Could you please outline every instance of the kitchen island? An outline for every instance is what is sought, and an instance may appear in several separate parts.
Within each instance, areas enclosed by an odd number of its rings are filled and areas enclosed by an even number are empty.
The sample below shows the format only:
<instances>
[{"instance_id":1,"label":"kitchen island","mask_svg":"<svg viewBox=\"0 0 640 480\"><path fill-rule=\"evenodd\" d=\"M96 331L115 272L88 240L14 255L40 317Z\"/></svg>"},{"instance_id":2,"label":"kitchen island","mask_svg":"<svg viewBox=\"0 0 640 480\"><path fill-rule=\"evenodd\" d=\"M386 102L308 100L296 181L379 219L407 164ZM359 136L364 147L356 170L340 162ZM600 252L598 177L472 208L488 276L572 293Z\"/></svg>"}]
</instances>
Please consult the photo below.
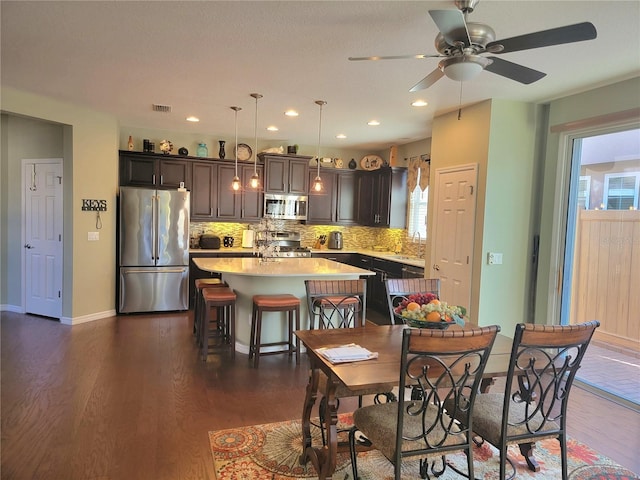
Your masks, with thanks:
<instances>
[{"instance_id":1,"label":"kitchen island","mask_svg":"<svg viewBox=\"0 0 640 480\"><path fill-rule=\"evenodd\" d=\"M279 294L286 293L294 295L301 300L301 329L309 329L309 321L304 280L310 279L321 280L340 280L357 279L363 276L375 275L374 272L322 258L278 258L262 263L259 258L219 257L221 258L192 258L195 265L203 271L221 274L223 280L227 282L237 295L236 310L236 351L248 354L250 338L252 307L252 296L258 294ZM287 338L285 316L277 312L265 312L263 318L262 341L268 343L282 341ZM270 316L277 316L278 320L271 320Z\"/></svg>"}]
</instances>

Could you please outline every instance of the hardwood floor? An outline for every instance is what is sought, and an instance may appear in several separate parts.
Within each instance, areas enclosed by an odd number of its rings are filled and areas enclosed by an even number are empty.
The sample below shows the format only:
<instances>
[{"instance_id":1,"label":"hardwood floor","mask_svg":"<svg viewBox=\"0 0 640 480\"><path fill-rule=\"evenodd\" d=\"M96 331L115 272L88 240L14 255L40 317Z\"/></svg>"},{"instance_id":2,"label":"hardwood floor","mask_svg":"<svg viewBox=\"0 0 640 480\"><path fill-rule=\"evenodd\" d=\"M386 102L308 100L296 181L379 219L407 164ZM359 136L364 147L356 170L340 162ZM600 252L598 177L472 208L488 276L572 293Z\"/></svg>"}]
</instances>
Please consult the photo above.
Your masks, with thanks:
<instances>
[{"instance_id":1,"label":"hardwood floor","mask_svg":"<svg viewBox=\"0 0 640 480\"><path fill-rule=\"evenodd\" d=\"M234 363L227 354L210 356L207 364L199 360L191 330L190 314L132 315L109 318L71 327L40 317L1 312L1 479L125 480L215 479L208 445L207 431L239 426L279 421L300 417L309 365L304 354L300 366L282 356L261 357L259 370L251 369L246 355L238 354ZM570 435L639 473L640 415L580 389L573 389L570 411ZM355 408L355 400L342 401L341 412Z\"/></svg>"}]
</instances>

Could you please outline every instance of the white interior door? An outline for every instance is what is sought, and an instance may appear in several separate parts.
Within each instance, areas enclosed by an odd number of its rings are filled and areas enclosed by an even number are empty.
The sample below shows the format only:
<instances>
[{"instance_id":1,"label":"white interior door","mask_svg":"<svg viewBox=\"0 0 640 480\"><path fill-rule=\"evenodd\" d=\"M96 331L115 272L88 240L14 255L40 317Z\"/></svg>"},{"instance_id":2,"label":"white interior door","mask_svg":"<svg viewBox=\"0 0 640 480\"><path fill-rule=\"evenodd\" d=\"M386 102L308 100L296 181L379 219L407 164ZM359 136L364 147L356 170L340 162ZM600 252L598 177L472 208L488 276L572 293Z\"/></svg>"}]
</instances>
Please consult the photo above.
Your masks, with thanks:
<instances>
[{"instance_id":1,"label":"white interior door","mask_svg":"<svg viewBox=\"0 0 640 480\"><path fill-rule=\"evenodd\" d=\"M60 159L50 160L27 160L23 162L24 194L25 203L24 234L24 274L25 312L50 317L60 318L62 314L62 276L63 234L62 193L62 164Z\"/></svg>"},{"instance_id":2,"label":"white interior door","mask_svg":"<svg viewBox=\"0 0 640 480\"><path fill-rule=\"evenodd\" d=\"M465 165L456 168L438 169L435 174L434 205L432 255L433 262L431 274L431 278L441 278L441 296L447 303L469 307L471 300L471 282L476 204L477 165Z\"/></svg>"}]
</instances>

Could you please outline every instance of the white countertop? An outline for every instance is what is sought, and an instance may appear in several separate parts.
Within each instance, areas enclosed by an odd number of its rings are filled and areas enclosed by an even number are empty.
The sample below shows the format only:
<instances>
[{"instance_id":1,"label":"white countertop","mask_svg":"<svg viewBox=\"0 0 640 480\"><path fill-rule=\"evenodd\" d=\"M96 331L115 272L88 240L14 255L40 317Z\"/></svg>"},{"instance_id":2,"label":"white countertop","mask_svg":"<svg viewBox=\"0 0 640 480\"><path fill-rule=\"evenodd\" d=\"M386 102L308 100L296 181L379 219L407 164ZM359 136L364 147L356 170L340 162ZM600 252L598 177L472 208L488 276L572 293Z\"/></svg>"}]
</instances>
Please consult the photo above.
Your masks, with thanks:
<instances>
[{"instance_id":1,"label":"white countertop","mask_svg":"<svg viewBox=\"0 0 640 480\"><path fill-rule=\"evenodd\" d=\"M261 263L259 258L255 257L242 258L226 257L210 258L194 257L193 262L202 270L224 274L230 274L244 276L270 276L293 277L328 276L335 278L346 277L353 277L353 275L374 275L375 272L321 258L279 258L269 262Z\"/></svg>"},{"instance_id":2,"label":"white countertop","mask_svg":"<svg viewBox=\"0 0 640 480\"><path fill-rule=\"evenodd\" d=\"M394 261L398 263L424 268L425 264L424 259L401 254L396 254L392 252L381 252L372 250L358 249L344 249L340 250L324 249L311 249L311 253L334 254L347 254L352 253L365 255L386 260ZM224 247L219 249L191 249L189 254L220 254L231 255L241 253L246 253L253 254L253 248L232 247L230 248Z\"/></svg>"}]
</instances>

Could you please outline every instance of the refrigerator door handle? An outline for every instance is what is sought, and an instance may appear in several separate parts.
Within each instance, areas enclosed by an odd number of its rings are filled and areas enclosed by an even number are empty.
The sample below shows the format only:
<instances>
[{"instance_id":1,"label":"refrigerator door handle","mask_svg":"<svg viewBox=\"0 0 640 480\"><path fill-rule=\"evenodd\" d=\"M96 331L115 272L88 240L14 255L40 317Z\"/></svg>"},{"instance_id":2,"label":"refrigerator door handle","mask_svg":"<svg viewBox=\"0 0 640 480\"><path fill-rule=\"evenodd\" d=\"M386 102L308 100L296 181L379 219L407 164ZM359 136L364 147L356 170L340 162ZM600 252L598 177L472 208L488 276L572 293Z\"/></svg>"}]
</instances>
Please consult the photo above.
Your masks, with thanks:
<instances>
[{"instance_id":1,"label":"refrigerator door handle","mask_svg":"<svg viewBox=\"0 0 640 480\"><path fill-rule=\"evenodd\" d=\"M158 210L158 196L154 194L152 197L152 254L152 258L155 262L158 258L157 232Z\"/></svg>"},{"instance_id":2,"label":"refrigerator door handle","mask_svg":"<svg viewBox=\"0 0 640 480\"><path fill-rule=\"evenodd\" d=\"M154 273L158 272L163 273L183 273L186 269L186 267L173 269L167 269L166 267L158 270L148 269L150 268L142 269L137 270L128 268L121 273L125 275L131 274L148 273Z\"/></svg>"}]
</instances>

